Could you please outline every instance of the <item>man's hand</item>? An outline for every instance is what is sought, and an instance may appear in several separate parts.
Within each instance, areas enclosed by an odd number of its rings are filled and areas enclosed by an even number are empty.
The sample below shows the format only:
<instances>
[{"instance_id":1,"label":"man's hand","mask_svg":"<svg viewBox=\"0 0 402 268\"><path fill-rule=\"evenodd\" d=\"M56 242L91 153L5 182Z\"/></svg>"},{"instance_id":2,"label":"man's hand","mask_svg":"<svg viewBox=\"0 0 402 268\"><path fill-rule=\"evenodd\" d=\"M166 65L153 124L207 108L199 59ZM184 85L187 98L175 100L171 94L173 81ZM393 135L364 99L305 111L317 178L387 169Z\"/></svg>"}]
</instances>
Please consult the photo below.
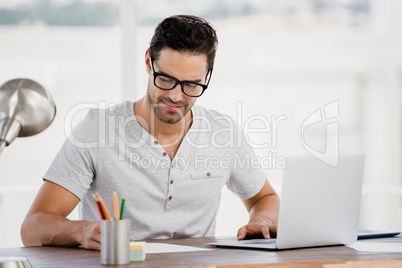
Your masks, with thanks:
<instances>
[{"instance_id":1,"label":"man's hand","mask_svg":"<svg viewBox=\"0 0 402 268\"><path fill-rule=\"evenodd\" d=\"M266 239L270 239L272 237L276 237L277 229L277 225L273 225L271 222L267 222L262 221L258 222L251 222L248 224L242 227L238 230L237 236L238 240L242 240L246 238L248 238L262 236Z\"/></svg>"},{"instance_id":2,"label":"man's hand","mask_svg":"<svg viewBox=\"0 0 402 268\"><path fill-rule=\"evenodd\" d=\"M83 247L87 249L100 250L101 246L101 223L99 222L82 222L77 227L73 235L77 238L76 239Z\"/></svg>"},{"instance_id":3,"label":"man's hand","mask_svg":"<svg viewBox=\"0 0 402 268\"><path fill-rule=\"evenodd\" d=\"M276 237L277 230L277 226L279 211L279 198L270 184L267 180L264 185L257 195L249 199L243 200L243 202L250 215L250 219L248 224L242 227L238 231L237 236L238 240L242 240L248 237L249 238L258 236L262 236L267 239L272 237Z\"/></svg>"},{"instance_id":4,"label":"man's hand","mask_svg":"<svg viewBox=\"0 0 402 268\"><path fill-rule=\"evenodd\" d=\"M101 226L100 222L77 221L72 221L66 218L76 206L80 202L79 198L69 191L58 185L49 181L45 181L35 199L21 227L21 235L22 241L25 246L40 246L44 245L65 246L77 246L81 245L85 248L90 249L100 250L101 230Z\"/></svg>"}]
</instances>

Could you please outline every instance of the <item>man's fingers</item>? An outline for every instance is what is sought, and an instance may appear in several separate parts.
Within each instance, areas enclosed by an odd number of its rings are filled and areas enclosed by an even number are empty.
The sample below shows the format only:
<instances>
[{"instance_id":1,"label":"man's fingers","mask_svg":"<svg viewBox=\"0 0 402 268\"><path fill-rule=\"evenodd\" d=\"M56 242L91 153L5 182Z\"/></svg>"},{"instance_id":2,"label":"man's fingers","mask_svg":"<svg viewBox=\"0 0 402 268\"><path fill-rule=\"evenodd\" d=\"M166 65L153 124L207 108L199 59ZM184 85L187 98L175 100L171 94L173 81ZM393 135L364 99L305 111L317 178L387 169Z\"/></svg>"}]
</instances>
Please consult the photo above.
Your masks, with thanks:
<instances>
[{"instance_id":1,"label":"man's fingers","mask_svg":"<svg viewBox=\"0 0 402 268\"><path fill-rule=\"evenodd\" d=\"M267 225L263 225L261 228L261 233L265 239L270 239L270 231L268 226Z\"/></svg>"},{"instance_id":2,"label":"man's fingers","mask_svg":"<svg viewBox=\"0 0 402 268\"><path fill-rule=\"evenodd\" d=\"M238 231L237 236L238 241L239 240L243 240L246 236L247 234L247 230L246 226L241 227Z\"/></svg>"},{"instance_id":3,"label":"man's fingers","mask_svg":"<svg viewBox=\"0 0 402 268\"><path fill-rule=\"evenodd\" d=\"M92 237L92 240L98 243L102 242L101 241L101 235L99 234L95 235Z\"/></svg>"},{"instance_id":4,"label":"man's fingers","mask_svg":"<svg viewBox=\"0 0 402 268\"><path fill-rule=\"evenodd\" d=\"M95 241L89 241L87 245L84 247L88 249L99 250L101 249L101 244L99 242Z\"/></svg>"},{"instance_id":5,"label":"man's fingers","mask_svg":"<svg viewBox=\"0 0 402 268\"><path fill-rule=\"evenodd\" d=\"M242 227L238 230L237 237L238 240L242 240L246 238L246 237L250 237L262 235L265 239L270 239L272 235L272 237L276 237L277 229L277 225L267 225L253 224L249 224Z\"/></svg>"},{"instance_id":6,"label":"man's fingers","mask_svg":"<svg viewBox=\"0 0 402 268\"><path fill-rule=\"evenodd\" d=\"M100 250L101 236L101 227L100 222L91 223L85 222L83 222L82 227L80 231L81 234L79 243L85 248L88 249Z\"/></svg>"},{"instance_id":7,"label":"man's fingers","mask_svg":"<svg viewBox=\"0 0 402 268\"><path fill-rule=\"evenodd\" d=\"M92 232L92 239L96 242L100 243L101 241L101 225L99 221L95 226Z\"/></svg>"}]
</instances>

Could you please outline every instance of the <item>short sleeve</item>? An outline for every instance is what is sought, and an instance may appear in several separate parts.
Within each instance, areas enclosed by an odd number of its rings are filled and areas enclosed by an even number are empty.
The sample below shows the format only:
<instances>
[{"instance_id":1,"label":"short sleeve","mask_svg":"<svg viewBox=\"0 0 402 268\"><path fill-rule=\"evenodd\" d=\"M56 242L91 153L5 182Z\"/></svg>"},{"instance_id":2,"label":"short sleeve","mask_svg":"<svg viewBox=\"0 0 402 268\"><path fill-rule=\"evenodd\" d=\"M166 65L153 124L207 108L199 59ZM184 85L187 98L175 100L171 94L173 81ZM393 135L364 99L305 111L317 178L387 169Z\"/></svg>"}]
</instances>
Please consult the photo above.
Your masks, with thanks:
<instances>
[{"instance_id":1,"label":"short sleeve","mask_svg":"<svg viewBox=\"0 0 402 268\"><path fill-rule=\"evenodd\" d=\"M230 190L241 199L248 199L254 197L261 190L263 186L266 181L266 177L260 163L260 159L256 156L254 150L247 142L244 138L243 130L239 127L238 131L235 132L242 136L235 139L236 143L235 149L233 153L233 165L229 179L227 183L227 188Z\"/></svg>"},{"instance_id":2,"label":"short sleeve","mask_svg":"<svg viewBox=\"0 0 402 268\"><path fill-rule=\"evenodd\" d=\"M95 168L98 150L98 139L97 110L91 110L88 114L74 129L69 135L44 176L44 179L55 183L70 191L81 200L85 195L90 187L95 175Z\"/></svg>"}]
</instances>

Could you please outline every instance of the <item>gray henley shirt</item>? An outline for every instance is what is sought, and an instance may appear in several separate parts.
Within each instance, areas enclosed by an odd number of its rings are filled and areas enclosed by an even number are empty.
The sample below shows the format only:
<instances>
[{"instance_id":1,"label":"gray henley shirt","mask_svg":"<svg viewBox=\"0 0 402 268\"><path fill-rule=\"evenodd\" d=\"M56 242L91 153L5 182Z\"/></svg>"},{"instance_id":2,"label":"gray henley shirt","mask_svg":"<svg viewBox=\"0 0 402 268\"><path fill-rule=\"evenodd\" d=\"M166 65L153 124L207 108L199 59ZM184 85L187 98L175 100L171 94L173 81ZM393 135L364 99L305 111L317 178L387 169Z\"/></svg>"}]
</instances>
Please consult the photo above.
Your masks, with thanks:
<instances>
[{"instance_id":1,"label":"gray henley shirt","mask_svg":"<svg viewBox=\"0 0 402 268\"><path fill-rule=\"evenodd\" d=\"M90 110L84 120L79 123L69 135L44 177L70 191L80 199L80 219L90 221L99 221L100 216L91 195L97 191L103 198L110 214L113 215L113 192L126 199L124 217L131 220L131 231L134 239L149 239L215 236L216 217L220 202L221 190L224 185L241 199L251 198L259 192L266 180L264 172L252 162L255 154L244 138L241 128L229 117L197 105L192 106L193 121L192 125L182 142L173 160L169 157L151 134L144 130L138 122L142 118L135 118L132 101L127 101L111 108Z\"/></svg>"}]
</instances>

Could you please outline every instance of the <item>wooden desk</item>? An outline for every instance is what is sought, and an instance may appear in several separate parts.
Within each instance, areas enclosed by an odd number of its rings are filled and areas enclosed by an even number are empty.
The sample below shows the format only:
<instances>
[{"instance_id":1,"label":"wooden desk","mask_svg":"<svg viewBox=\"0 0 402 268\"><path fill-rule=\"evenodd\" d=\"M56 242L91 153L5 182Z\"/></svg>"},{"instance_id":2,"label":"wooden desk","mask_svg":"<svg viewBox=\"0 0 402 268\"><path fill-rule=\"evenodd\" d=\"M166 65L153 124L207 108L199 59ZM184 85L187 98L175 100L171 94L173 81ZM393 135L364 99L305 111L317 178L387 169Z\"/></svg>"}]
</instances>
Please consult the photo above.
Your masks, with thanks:
<instances>
[{"instance_id":1,"label":"wooden desk","mask_svg":"<svg viewBox=\"0 0 402 268\"><path fill-rule=\"evenodd\" d=\"M115 267L189 267L193 266L224 267L279 267L283 268L288 267L325 267L329 264L336 268L345 267L402 267L402 252L398 253L388 253L360 252L345 246L333 246L329 247L323 247L300 249L277 251L233 249L219 248L209 251L166 253L148 254L144 262L133 262L128 265L121 265ZM33 267L47 267L51 268L62 267L111 267L100 265L100 252L79 248L57 247L31 247L29 248L20 248L0 249L0 257L15 256L28 258ZM153 240L149 242L167 243L200 247L206 247L205 242L213 242L219 240L219 238L189 238L187 239L161 240ZM377 241L398 242L402 243L402 237L393 237L395 238L378 239Z\"/></svg>"}]
</instances>

